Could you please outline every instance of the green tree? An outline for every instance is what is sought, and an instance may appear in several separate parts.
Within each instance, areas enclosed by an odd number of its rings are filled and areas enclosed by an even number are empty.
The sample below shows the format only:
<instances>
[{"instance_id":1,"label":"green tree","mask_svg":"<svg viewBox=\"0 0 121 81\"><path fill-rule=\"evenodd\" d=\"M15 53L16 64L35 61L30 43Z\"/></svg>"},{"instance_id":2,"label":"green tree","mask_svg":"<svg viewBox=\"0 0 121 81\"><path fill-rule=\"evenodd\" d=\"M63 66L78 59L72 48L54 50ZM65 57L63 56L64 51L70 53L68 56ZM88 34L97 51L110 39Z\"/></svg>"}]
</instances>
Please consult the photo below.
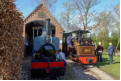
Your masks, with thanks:
<instances>
[{"instance_id":1,"label":"green tree","mask_svg":"<svg viewBox=\"0 0 121 81\"><path fill-rule=\"evenodd\" d=\"M119 37L118 33L114 31L113 33L112 31L112 38L111 36L110 40L113 44L116 49L117 52L117 49L120 50L120 41L118 47L117 44L119 40L118 41Z\"/></svg>"},{"instance_id":2,"label":"green tree","mask_svg":"<svg viewBox=\"0 0 121 81\"><path fill-rule=\"evenodd\" d=\"M97 39L101 41L103 44L104 46L105 44L105 48L107 48L109 41L110 43L110 38L109 33L112 32L115 19L113 16L111 10L110 12L102 11L102 12L98 14L95 18L95 22L100 24L96 27L97 28L92 31L94 31L98 34L97 37Z\"/></svg>"}]
</instances>

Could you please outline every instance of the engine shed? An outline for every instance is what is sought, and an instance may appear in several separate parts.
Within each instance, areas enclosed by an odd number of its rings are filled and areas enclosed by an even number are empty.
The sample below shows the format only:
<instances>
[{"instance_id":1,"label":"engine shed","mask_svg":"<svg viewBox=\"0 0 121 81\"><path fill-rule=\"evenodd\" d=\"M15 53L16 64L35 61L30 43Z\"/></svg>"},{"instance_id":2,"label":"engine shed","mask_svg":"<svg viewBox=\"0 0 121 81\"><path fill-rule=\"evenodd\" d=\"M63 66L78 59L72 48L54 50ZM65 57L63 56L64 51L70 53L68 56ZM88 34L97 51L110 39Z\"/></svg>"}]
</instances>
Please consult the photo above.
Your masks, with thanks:
<instances>
[{"instance_id":1,"label":"engine shed","mask_svg":"<svg viewBox=\"0 0 121 81\"><path fill-rule=\"evenodd\" d=\"M61 26L52 15L48 9L45 4L43 4L43 3L39 5L25 18L24 23L23 34L25 49L26 52L27 48L29 51L29 53L27 53L25 52L25 56L29 56L26 54L30 54L31 51L32 53L32 44L34 37L39 36L42 34L42 28L45 27L45 21L46 19L50 19L51 21L52 34L59 38L60 40L60 48L62 48L62 44L63 32L63 28ZM27 45L28 47L25 46Z\"/></svg>"}]
</instances>

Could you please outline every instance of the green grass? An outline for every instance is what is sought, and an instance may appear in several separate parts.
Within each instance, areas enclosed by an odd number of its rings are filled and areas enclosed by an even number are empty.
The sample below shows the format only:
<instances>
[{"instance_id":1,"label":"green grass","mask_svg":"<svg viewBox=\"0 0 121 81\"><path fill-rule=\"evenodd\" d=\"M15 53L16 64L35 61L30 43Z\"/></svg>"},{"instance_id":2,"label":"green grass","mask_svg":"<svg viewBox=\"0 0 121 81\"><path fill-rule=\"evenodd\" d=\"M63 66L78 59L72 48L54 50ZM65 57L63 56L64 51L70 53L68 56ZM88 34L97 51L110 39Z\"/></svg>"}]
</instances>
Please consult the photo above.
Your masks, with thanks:
<instances>
[{"instance_id":1,"label":"green grass","mask_svg":"<svg viewBox=\"0 0 121 81\"><path fill-rule=\"evenodd\" d=\"M113 56L113 64L110 64L110 62L108 54L103 54L103 61L101 64L100 62L95 64L95 66L99 67L100 69L113 76L115 79L120 80L120 56Z\"/></svg>"}]
</instances>

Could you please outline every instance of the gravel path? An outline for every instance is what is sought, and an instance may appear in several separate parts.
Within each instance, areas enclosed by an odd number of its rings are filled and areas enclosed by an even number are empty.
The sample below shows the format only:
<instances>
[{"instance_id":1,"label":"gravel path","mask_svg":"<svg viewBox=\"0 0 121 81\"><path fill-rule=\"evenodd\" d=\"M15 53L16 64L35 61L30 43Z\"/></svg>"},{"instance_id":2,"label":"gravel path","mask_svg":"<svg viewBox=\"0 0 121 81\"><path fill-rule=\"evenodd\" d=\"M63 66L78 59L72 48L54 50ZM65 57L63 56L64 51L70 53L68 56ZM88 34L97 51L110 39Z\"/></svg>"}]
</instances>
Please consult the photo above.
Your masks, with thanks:
<instances>
[{"instance_id":1,"label":"gravel path","mask_svg":"<svg viewBox=\"0 0 121 81\"><path fill-rule=\"evenodd\" d=\"M40 77L33 78L31 77L30 68L31 61L31 57L27 57L23 59L22 66L22 80L63 80L63 76L58 77L54 78L56 77L51 78L53 77L44 77L46 78L42 77L44 78L38 78Z\"/></svg>"},{"instance_id":2,"label":"gravel path","mask_svg":"<svg viewBox=\"0 0 121 81\"><path fill-rule=\"evenodd\" d=\"M81 65L74 62L70 60L67 60L67 63L70 67L70 69L71 67L74 72L73 76L74 75L75 76L75 80L97 80L97 78L95 74L94 74L89 70ZM67 67L67 69L68 69L68 68Z\"/></svg>"},{"instance_id":3,"label":"gravel path","mask_svg":"<svg viewBox=\"0 0 121 81\"><path fill-rule=\"evenodd\" d=\"M30 74L30 60L31 58L29 56L28 58L24 59L22 63L22 80L30 80L31 79Z\"/></svg>"},{"instance_id":4,"label":"gravel path","mask_svg":"<svg viewBox=\"0 0 121 81\"><path fill-rule=\"evenodd\" d=\"M65 75L64 77L57 77L55 80L115 80L113 78L104 72L97 68L91 65L81 65L80 63L76 63L70 60L67 60L67 65ZM48 77L44 79L36 78L31 78L30 75L30 61L31 57L27 57L29 58L25 58L23 61L22 66L22 80L53 80L55 79L52 79Z\"/></svg>"},{"instance_id":5,"label":"gravel path","mask_svg":"<svg viewBox=\"0 0 121 81\"><path fill-rule=\"evenodd\" d=\"M75 80L115 80L113 77L103 71L98 68L93 66L94 65L83 65L79 63L76 63L70 60L67 60L67 64L71 66L69 67L72 68L76 76L75 75Z\"/></svg>"},{"instance_id":6,"label":"gravel path","mask_svg":"<svg viewBox=\"0 0 121 81\"><path fill-rule=\"evenodd\" d=\"M67 65L70 66L66 68L66 70L67 68L65 76L68 76L68 79L83 80L95 80L97 79L93 76L92 75L87 69L85 69L76 63L72 62L74 61L68 60L67 61ZM36 78L31 78L30 71L30 61L31 57L28 57L24 59L22 65L22 80L48 80L52 79L48 77L44 79ZM59 79L64 80L64 78L62 77L57 77L57 80L61 80ZM72 70L75 72L73 73L71 73L71 71ZM71 70L68 70L70 67L71 69Z\"/></svg>"}]
</instances>

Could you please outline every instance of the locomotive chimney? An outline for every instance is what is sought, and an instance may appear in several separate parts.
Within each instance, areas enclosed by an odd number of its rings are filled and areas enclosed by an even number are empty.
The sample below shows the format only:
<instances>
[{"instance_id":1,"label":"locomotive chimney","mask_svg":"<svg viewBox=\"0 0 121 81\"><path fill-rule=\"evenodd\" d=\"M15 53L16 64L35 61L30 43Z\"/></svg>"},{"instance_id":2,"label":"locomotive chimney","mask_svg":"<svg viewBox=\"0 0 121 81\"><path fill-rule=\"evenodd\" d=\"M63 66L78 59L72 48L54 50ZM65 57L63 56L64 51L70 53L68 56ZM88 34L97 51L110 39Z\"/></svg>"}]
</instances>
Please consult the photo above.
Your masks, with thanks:
<instances>
[{"instance_id":1,"label":"locomotive chimney","mask_svg":"<svg viewBox=\"0 0 121 81\"><path fill-rule=\"evenodd\" d=\"M49 43L50 39L50 30L51 32L50 27L50 19L46 19L46 42Z\"/></svg>"}]
</instances>

